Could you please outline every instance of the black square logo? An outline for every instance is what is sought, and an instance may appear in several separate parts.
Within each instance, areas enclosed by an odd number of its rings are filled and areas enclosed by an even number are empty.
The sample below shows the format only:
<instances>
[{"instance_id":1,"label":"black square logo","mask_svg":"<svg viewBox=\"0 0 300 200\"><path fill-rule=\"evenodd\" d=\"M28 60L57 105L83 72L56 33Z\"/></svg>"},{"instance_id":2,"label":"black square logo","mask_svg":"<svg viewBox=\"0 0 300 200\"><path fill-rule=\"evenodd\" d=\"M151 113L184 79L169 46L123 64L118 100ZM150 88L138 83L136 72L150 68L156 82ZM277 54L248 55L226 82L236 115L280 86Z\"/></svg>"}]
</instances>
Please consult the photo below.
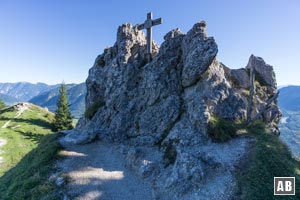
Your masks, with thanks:
<instances>
[{"instance_id":1,"label":"black square logo","mask_svg":"<svg viewBox=\"0 0 300 200\"><path fill-rule=\"evenodd\" d=\"M295 195L295 177L274 177L274 195Z\"/></svg>"}]
</instances>

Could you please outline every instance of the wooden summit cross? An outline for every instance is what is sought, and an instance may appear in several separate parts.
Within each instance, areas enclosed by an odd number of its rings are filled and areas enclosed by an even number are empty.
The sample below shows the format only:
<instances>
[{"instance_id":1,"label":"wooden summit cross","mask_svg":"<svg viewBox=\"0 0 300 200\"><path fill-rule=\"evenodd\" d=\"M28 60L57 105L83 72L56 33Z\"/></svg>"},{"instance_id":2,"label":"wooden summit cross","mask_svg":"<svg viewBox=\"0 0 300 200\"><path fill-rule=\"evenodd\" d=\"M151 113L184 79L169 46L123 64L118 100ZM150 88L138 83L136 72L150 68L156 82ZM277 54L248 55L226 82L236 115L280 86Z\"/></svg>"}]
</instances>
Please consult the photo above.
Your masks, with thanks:
<instances>
[{"instance_id":1,"label":"wooden summit cross","mask_svg":"<svg viewBox=\"0 0 300 200\"><path fill-rule=\"evenodd\" d=\"M152 59L152 26L153 26L157 25L162 24L162 18L157 18L159 19L152 20L152 12L150 12L147 14L147 18L143 24L137 26L138 30L147 29L147 60L149 63Z\"/></svg>"}]
</instances>

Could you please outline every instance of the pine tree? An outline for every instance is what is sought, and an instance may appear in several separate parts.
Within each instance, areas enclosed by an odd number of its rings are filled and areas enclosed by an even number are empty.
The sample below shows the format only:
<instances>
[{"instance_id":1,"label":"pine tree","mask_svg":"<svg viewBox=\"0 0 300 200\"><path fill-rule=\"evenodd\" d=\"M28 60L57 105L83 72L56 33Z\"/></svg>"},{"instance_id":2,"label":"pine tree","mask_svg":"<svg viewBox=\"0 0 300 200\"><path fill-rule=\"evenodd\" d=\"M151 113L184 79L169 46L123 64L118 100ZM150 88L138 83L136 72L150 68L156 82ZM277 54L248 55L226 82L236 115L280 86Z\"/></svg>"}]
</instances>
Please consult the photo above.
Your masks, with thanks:
<instances>
[{"instance_id":1,"label":"pine tree","mask_svg":"<svg viewBox=\"0 0 300 200\"><path fill-rule=\"evenodd\" d=\"M72 129L73 128L72 123L72 119L71 114L69 108L67 96L66 91L66 86L64 82L61 85L59 92L59 96L57 102L57 109L55 112L55 114L54 125L57 131L64 130Z\"/></svg>"},{"instance_id":2,"label":"pine tree","mask_svg":"<svg viewBox=\"0 0 300 200\"><path fill-rule=\"evenodd\" d=\"M2 100L1 98L0 100L0 110L4 109L5 107L6 109L6 106Z\"/></svg>"}]
</instances>

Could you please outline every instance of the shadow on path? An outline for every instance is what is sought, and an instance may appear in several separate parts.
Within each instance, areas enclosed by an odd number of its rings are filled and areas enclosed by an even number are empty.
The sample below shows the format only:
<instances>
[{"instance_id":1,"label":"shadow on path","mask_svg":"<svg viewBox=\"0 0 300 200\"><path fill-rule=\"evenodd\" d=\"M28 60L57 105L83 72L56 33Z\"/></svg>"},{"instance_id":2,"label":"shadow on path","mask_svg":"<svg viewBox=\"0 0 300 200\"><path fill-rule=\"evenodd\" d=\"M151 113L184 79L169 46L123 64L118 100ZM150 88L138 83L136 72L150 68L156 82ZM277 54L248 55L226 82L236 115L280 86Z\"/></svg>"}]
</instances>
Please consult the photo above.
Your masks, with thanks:
<instances>
[{"instance_id":1,"label":"shadow on path","mask_svg":"<svg viewBox=\"0 0 300 200\"><path fill-rule=\"evenodd\" d=\"M99 141L85 145L71 145L66 147L66 149L61 154L66 158L60 162L59 166L66 174L69 180L66 193L70 199L87 200L97 199L106 200L148 200L152 199L151 187L146 181L139 178L126 168L125 165L124 155L118 152L113 144L105 144Z\"/></svg>"}]
</instances>

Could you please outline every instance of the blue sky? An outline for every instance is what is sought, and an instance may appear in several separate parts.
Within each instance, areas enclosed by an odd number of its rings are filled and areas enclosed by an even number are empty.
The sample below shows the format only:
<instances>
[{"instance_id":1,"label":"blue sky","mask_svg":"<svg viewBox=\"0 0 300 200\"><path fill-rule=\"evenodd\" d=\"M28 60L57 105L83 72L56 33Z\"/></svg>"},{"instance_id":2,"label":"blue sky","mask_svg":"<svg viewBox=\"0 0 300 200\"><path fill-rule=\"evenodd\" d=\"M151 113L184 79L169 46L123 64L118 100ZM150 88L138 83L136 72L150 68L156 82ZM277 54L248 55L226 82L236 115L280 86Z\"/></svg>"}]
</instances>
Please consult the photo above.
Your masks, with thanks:
<instances>
[{"instance_id":1,"label":"blue sky","mask_svg":"<svg viewBox=\"0 0 300 200\"><path fill-rule=\"evenodd\" d=\"M153 38L159 43L163 42L163 36L169 31L177 27L186 32L198 21L203 20L207 22L207 34L214 37L219 47L218 59L230 68L238 68L245 67L251 54L263 57L266 62L274 66L279 86L289 84L300 85L300 0L222 0L184 0L143 1L137 0L120 1L114 0L107 1L77 0L18 0L0 0L0 82L16 82L20 81L37 82L45 82L50 84L59 83L63 80L67 83L78 83L86 80L89 68L92 66L97 55L103 52L103 48L114 45L118 25L127 22L135 24L144 22L147 11L152 11L155 18L162 17L164 21L162 25L154 27Z\"/></svg>"}]
</instances>

